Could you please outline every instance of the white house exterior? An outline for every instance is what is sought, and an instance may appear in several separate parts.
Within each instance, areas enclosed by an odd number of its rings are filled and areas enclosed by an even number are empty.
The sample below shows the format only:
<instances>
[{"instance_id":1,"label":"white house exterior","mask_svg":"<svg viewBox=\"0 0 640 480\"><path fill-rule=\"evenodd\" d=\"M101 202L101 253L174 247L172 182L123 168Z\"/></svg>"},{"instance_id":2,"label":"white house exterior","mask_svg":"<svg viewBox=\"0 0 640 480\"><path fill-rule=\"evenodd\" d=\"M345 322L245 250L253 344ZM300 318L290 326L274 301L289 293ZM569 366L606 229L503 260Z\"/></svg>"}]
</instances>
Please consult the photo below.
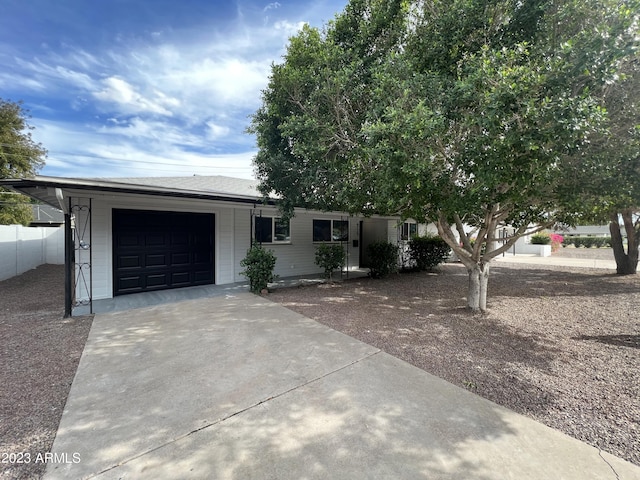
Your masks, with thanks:
<instances>
[{"instance_id":1,"label":"white house exterior","mask_svg":"<svg viewBox=\"0 0 640 480\"><path fill-rule=\"evenodd\" d=\"M244 258L253 238L259 237L265 247L274 251L277 258L275 273L282 277L321 273L314 262L316 245L326 241L341 243L347 254L347 268L351 269L366 265L366 246L373 241L398 241L399 218L395 217L355 217L340 213L297 210L286 231L272 202L265 204L256 189L255 181L216 176L130 178L124 179L76 179L39 176L31 179L0 180L0 185L7 186L63 210L68 219L67 240L69 288L72 306L88 305L93 301L131 293L207 284L221 285L244 281L240 261Z\"/></svg>"}]
</instances>

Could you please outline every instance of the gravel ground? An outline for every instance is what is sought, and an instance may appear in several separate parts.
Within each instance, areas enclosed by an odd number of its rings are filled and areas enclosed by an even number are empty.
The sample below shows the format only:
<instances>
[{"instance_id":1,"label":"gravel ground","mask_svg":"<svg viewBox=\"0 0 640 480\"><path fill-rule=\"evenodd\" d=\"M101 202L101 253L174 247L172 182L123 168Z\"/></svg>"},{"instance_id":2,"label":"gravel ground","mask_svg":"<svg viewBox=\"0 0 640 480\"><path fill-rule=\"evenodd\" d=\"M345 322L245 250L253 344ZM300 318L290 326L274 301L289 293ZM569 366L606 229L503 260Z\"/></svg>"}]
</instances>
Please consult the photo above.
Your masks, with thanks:
<instances>
[{"instance_id":1,"label":"gravel ground","mask_svg":"<svg viewBox=\"0 0 640 480\"><path fill-rule=\"evenodd\" d=\"M471 313L465 309L467 280L466 270L459 263L439 266L435 273L411 273L394 275L384 280L354 279L332 285L308 286L275 290L268 298L289 308L389 353L450 382L640 466L640 276L619 277L607 270L576 269L503 264L493 267L489 283L489 312L484 315Z\"/></svg>"},{"instance_id":2,"label":"gravel ground","mask_svg":"<svg viewBox=\"0 0 640 480\"><path fill-rule=\"evenodd\" d=\"M20 276L0 282L0 377L2 381L0 388L0 479L23 479L40 478L46 466L43 455L51 449L66 400L91 325L92 317L78 317L63 320L64 308L63 266L43 265Z\"/></svg>"},{"instance_id":3,"label":"gravel ground","mask_svg":"<svg viewBox=\"0 0 640 480\"><path fill-rule=\"evenodd\" d=\"M465 311L466 271L458 264L448 264L431 273L400 274L383 280L357 279L335 284L276 290L269 298L506 407L526 415L640 466L640 276L619 277L607 271L550 267L544 269L504 264L493 268L490 283L489 313L477 316ZM0 283L0 379L0 478L40 478L46 464L33 461L50 449L93 317L63 318L63 267L46 265ZM606 252L566 249L557 255L608 258ZM29 453L30 463L9 463L11 454Z\"/></svg>"}]
</instances>

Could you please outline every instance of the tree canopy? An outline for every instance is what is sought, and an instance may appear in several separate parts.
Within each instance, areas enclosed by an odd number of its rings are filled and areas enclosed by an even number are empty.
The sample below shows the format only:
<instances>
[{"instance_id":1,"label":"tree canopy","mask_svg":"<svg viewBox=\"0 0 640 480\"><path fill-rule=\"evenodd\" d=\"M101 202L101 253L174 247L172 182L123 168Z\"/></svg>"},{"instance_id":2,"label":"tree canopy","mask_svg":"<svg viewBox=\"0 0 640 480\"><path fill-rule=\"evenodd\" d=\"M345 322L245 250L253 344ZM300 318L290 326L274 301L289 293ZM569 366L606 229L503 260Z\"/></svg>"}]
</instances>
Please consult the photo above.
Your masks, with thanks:
<instances>
[{"instance_id":1,"label":"tree canopy","mask_svg":"<svg viewBox=\"0 0 640 480\"><path fill-rule=\"evenodd\" d=\"M22 178L35 175L44 164L47 152L40 144L33 141L30 131L34 128L28 124L28 112L23 107L21 102L14 102L0 98L0 178ZM29 199L21 195L12 194L0 188L0 224L28 224L32 218L32 211L28 204Z\"/></svg>"},{"instance_id":2,"label":"tree canopy","mask_svg":"<svg viewBox=\"0 0 640 480\"><path fill-rule=\"evenodd\" d=\"M469 308L485 310L489 262L525 234L553 224L557 217L560 180L571 175L575 165L565 160L586 149L593 137L603 131L607 117L600 93L607 85L617 85L619 65L637 48L638 0L620 2L612 0L433 0L411 1L353 0L323 31L307 27L291 39L283 63L273 66L269 85L263 93L263 106L254 114L250 130L256 134L259 150L254 162L263 193L276 191L286 212L296 206L370 214L393 214L433 223L470 273ZM509 224L516 230L506 242L497 246L496 227Z\"/></svg>"}]
</instances>

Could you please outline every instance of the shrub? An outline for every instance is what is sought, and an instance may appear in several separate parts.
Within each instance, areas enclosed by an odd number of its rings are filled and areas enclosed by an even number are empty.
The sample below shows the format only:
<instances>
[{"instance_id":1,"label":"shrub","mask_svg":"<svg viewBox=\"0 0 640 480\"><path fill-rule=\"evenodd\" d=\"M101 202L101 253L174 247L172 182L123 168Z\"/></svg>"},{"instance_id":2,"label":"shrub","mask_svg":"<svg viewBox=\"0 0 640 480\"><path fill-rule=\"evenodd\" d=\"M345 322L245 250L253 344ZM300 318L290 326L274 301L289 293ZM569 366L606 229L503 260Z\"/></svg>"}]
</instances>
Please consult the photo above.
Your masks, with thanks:
<instances>
[{"instance_id":1,"label":"shrub","mask_svg":"<svg viewBox=\"0 0 640 480\"><path fill-rule=\"evenodd\" d=\"M409 255L412 261L414 261L419 270L430 270L446 260L450 253L450 248L443 239L437 236L428 235L421 237L414 237L409 243Z\"/></svg>"},{"instance_id":2,"label":"shrub","mask_svg":"<svg viewBox=\"0 0 640 480\"><path fill-rule=\"evenodd\" d=\"M542 233L537 233L531 236L531 244L542 245L547 245L551 243L551 238L549 234L541 232Z\"/></svg>"},{"instance_id":3,"label":"shrub","mask_svg":"<svg viewBox=\"0 0 640 480\"><path fill-rule=\"evenodd\" d=\"M398 266L398 249L397 245L387 242L378 242L368 245L367 252L369 256L370 270L370 276L373 278L382 278L396 271Z\"/></svg>"},{"instance_id":4,"label":"shrub","mask_svg":"<svg viewBox=\"0 0 640 480\"><path fill-rule=\"evenodd\" d=\"M333 271L344 266L345 262L345 252L342 246L338 244L321 243L317 248L315 256L315 264L322 268L324 271L325 277L331 281Z\"/></svg>"},{"instance_id":5,"label":"shrub","mask_svg":"<svg viewBox=\"0 0 640 480\"><path fill-rule=\"evenodd\" d=\"M260 244L253 243L251 247L247 252L246 256L239 264L246 269L240 273L249 279L251 293L258 293L267 288L269 282L273 282L277 277L273 272L275 266L276 260L274 252L270 250L265 250Z\"/></svg>"},{"instance_id":6,"label":"shrub","mask_svg":"<svg viewBox=\"0 0 640 480\"><path fill-rule=\"evenodd\" d=\"M573 244L577 248L584 247L589 248L594 247L596 248L611 247L611 237L600 237L578 236L571 237L565 238L565 243L569 244Z\"/></svg>"}]
</instances>

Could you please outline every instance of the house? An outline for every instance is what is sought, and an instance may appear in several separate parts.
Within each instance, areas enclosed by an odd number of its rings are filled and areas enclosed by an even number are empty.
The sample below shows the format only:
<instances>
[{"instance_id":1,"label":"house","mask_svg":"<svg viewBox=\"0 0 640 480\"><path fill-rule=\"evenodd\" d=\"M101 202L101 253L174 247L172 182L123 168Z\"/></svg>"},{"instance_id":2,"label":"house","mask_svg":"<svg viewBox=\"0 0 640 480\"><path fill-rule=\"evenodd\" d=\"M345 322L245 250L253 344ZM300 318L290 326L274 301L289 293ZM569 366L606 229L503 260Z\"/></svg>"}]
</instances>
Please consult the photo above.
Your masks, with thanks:
<instances>
[{"instance_id":1,"label":"house","mask_svg":"<svg viewBox=\"0 0 640 480\"><path fill-rule=\"evenodd\" d=\"M240 263L254 239L273 250L277 258L275 273L282 277L316 274L321 271L315 264L315 245L324 242L339 243L346 249L348 270L366 266L366 246L375 241L398 241L403 229L397 217L354 217L344 213L298 210L289 222L282 220L272 200L265 202L257 190L257 181L218 176L89 179L37 176L33 178L0 180L0 184L62 210L65 216L66 256L66 311L69 316L73 308L116 296L159 290L214 284L222 285L245 281Z\"/></svg>"}]
</instances>

